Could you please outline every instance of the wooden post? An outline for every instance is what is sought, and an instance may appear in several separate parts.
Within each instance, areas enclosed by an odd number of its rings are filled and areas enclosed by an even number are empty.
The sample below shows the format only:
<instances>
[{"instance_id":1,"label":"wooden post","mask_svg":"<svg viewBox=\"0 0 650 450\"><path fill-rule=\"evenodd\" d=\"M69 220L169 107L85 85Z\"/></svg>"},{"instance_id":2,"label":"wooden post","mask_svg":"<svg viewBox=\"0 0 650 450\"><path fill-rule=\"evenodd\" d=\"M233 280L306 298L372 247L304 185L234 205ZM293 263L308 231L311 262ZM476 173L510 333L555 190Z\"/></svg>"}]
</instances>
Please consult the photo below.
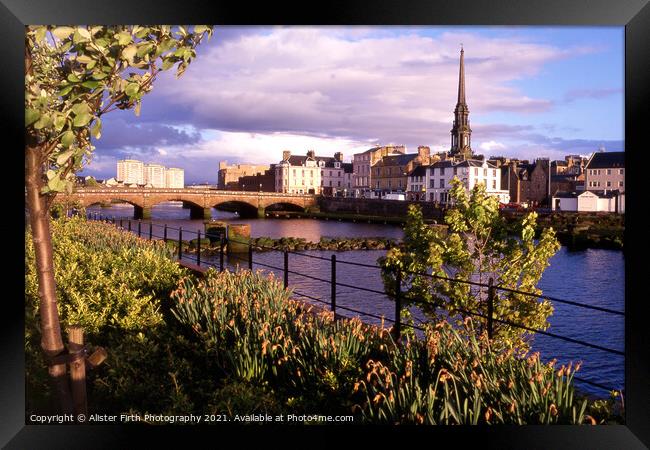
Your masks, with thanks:
<instances>
[{"instance_id":1,"label":"wooden post","mask_svg":"<svg viewBox=\"0 0 650 450\"><path fill-rule=\"evenodd\" d=\"M199 230L197 230L197 265L200 266L201 260L201 231Z\"/></svg>"},{"instance_id":2,"label":"wooden post","mask_svg":"<svg viewBox=\"0 0 650 450\"><path fill-rule=\"evenodd\" d=\"M284 253L284 289L288 288L289 273L288 267L289 269L289 255L287 250L285 248Z\"/></svg>"},{"instance_id":3,"label":"wooden post","mask_svg":"<svg viewBox=\"0 0 650 450\"><path fill-rule=\"evenodd\" d=\"M248 249L248 263L249 269L252 273L253 267L253 249L252 244L249 240Z\"/></svg>"},{"instance_id":4,"label":"wooden post","mask_svg":"<svg viewBox=\"0 0 650 450\"><path fill-rule=\"evenodd\" d=\"M82 414L87 417L86 378L83 330L80 326L75 325L68 328L68 347L69 353L73 359L70 363L70 371L71 387L75 417Z\"/></svg>"}]
</instances>

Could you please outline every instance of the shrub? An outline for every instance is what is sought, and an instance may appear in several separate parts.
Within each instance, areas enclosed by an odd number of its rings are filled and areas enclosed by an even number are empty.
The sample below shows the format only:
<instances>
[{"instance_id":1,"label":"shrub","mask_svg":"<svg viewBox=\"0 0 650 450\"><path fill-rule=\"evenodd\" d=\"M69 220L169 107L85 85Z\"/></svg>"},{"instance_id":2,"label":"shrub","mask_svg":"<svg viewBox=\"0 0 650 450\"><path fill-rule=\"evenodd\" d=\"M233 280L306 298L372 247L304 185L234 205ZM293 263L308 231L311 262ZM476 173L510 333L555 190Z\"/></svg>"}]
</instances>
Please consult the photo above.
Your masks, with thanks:
<instances>
[{"instance_id":1,"label":"shrub","mask_svg":"<svg viewBox=\"0 0 650 450\"><path fill-rule=\"evenodd\" d=\"M312 412L316 409L325 414L347 414L354 410L360 419L370 422L447 424L483 424L584 423L587 401L577 402L574 398L572 377L577 368L563 367L557 372L553 364L543 365L536 353L523 359L511 351L494 351L484 334L478 338L469 319L463 325L468 328L461 332L445 322L427 329L426 339L395 343L387 329L362 324L358 319L334 321L333 314L293 301L272 274L266 277L260 272L240 271L236 273L210 271L203 280L196 281L186 276L172 294L175 304L172 311L182 324L189 326L217 359L217 363L232 381L270 389L292 413Z\"/></svg>"}]
</instances>

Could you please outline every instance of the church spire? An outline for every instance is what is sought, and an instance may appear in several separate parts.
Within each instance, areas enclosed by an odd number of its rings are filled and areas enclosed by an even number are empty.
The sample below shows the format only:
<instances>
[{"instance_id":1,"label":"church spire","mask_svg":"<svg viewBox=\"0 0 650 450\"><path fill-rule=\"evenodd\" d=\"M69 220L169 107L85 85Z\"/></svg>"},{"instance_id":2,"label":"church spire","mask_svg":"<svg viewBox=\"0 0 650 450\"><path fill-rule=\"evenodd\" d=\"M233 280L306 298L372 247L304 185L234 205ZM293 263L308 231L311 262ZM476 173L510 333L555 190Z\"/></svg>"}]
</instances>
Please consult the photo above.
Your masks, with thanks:
<instances>
[{"instance_id":1,"label":"church spire","mask_svg":"<svg viewBox=\"0 0 650 450\"><path fill-rule=\"evenodd\" d=\"M450 156L455 156L464 159L468 159L472 157L473 153L471 149L471 131L468 118L469 112L465 96L465 79L464 56L464 50L461 43L458 90L458 98L454 113L454 117L453 127L451 131L451 145Z\"/></svg>"},{"instance_id":2,"label":"church spire","mask_svg":"<svg viewBox=\"0 0 650 450\"><path fill-rule=\"evenodd\" d=\"M461 43L460 63L459 74L458 97L457 103L460 104L466 105L465 94L465 85L464 62L464 50Z\"/></svg>"}]
</instances>

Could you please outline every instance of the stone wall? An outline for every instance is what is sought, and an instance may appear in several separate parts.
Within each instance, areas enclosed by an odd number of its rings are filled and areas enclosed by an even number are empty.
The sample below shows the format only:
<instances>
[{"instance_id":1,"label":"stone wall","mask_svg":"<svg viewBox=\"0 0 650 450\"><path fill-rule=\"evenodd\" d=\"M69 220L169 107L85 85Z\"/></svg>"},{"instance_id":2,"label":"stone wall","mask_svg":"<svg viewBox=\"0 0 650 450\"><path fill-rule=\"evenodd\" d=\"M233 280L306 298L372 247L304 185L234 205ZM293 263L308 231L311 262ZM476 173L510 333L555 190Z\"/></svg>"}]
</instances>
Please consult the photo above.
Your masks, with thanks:
<instances>
[{"instance_id":1,"label":"stone wall","mask_svg":"<svg viewBox=\"0 0 650 450\"><path fill-rule=\"evenodd\" d=\"M442 211L436 208L432 202L425 202L394 200L372 199L319 197L318 202L321 212L332 212L349 213L373 216L400 217L405 217L408 209L408 205L413 204L419 205L422 209L424 218L438 220L442 218Z\"/></svg>"}]
</instances>

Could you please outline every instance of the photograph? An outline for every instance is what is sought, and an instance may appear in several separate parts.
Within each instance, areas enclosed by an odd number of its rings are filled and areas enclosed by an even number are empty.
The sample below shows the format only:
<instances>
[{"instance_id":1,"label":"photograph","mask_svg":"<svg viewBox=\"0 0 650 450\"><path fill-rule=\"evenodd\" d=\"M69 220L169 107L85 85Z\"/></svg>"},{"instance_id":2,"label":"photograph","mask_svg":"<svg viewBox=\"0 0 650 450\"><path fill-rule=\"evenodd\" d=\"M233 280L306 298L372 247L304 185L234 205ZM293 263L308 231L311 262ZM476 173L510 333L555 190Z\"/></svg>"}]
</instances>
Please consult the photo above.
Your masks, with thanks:
<instances>
[{"instance_id":1,"label":"photograph","mask_svg":"<svg viewBox=\"0 0 650 450\"><path fill-rule=\"evenodd\" d=\"M424 24L420 23L316 24L162 24L152 21L103 23L94 21L24 23L22 55L25 163L23 348L24 352L24 430L37 429L43 442L48 430L106 425L127 429L224 429L262 425L276 429L361 427L446 429L450 426L509 433L533 425L572 425L544 428L544 433L572 433L572 429L614 430L604 442L611 444L621 432L636 449L649 444L633 430L647 411L646 399L635 400L643 356L633 340L630 318L631 274L636 264L640 185L626 146L632 145L630 91L630 28L624 24ZM632 220L626 217L626 189L630 183Z\"/></svg>"}]
</instances>

